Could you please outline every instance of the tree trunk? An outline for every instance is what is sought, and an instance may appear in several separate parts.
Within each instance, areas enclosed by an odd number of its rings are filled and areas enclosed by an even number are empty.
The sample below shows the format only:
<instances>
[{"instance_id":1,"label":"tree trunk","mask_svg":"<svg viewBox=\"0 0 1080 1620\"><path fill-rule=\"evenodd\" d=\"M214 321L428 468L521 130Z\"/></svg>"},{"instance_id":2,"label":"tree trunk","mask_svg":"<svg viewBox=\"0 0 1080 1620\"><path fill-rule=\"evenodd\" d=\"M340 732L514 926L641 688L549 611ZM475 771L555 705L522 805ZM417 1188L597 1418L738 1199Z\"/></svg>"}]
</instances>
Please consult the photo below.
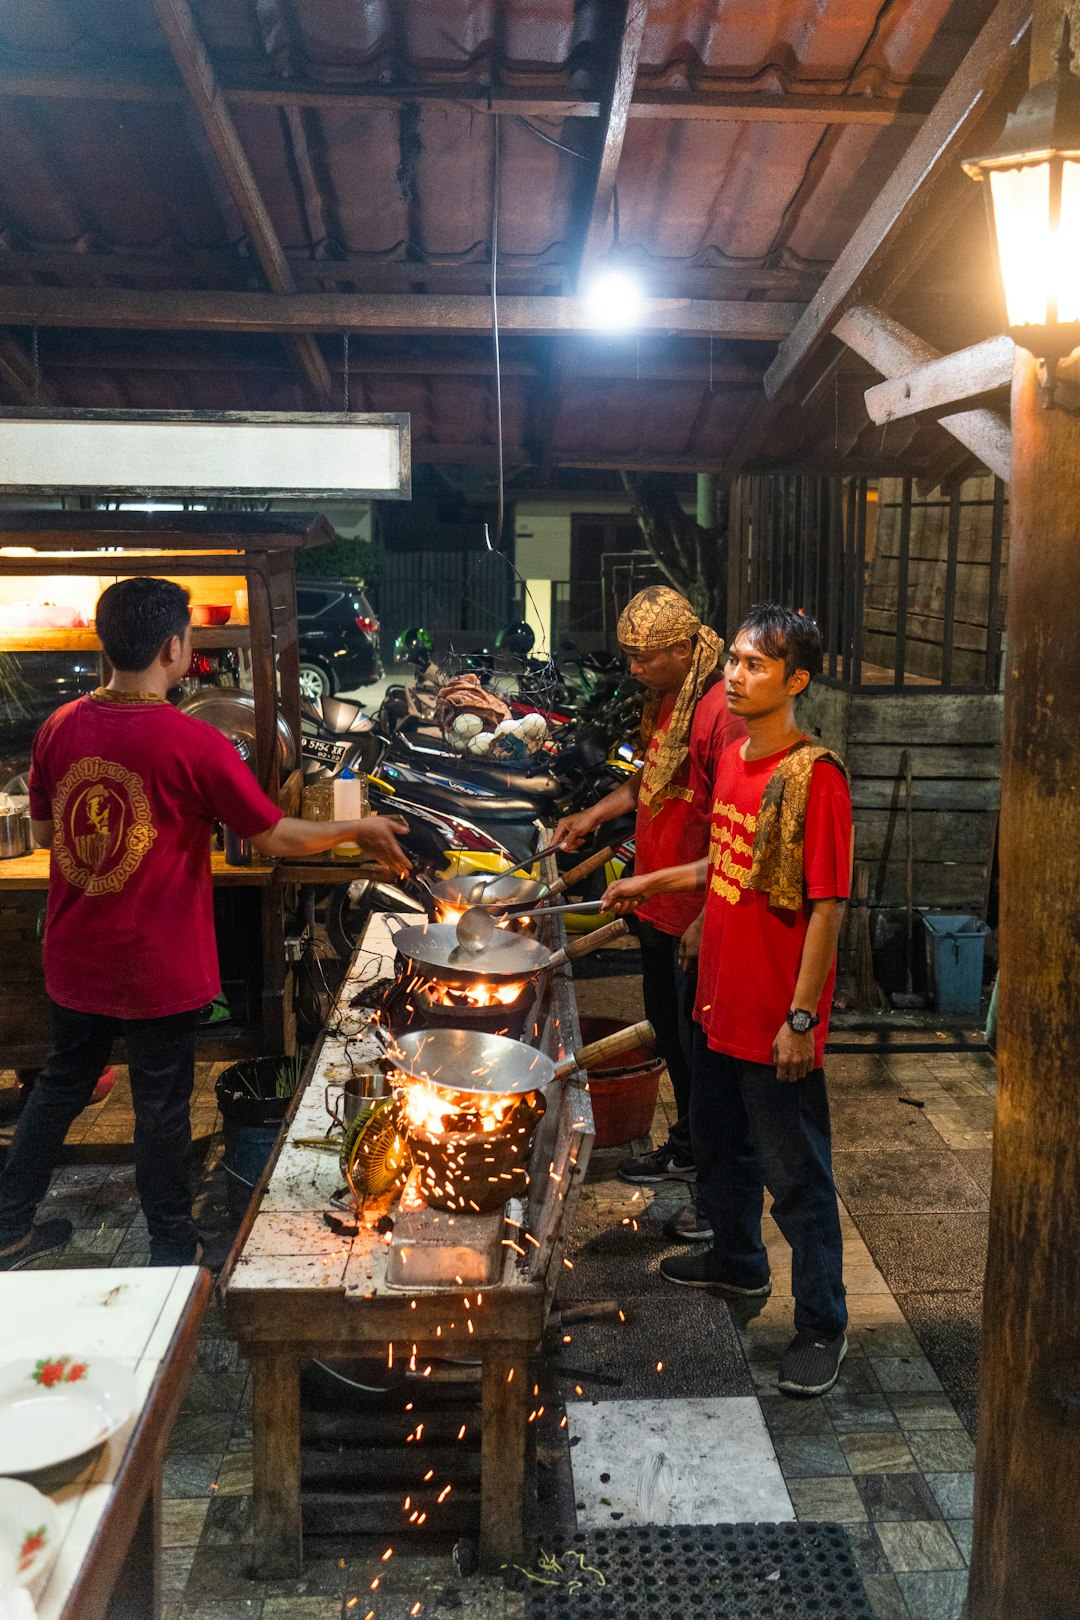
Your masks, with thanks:
<instances>
[{"instance_id":1,"label":"tree trunk","mask_svg":"<svg viewBox=\"0 0 1080 1620\"><path fill-rule=\"evenodd\" d=\"M682 508L673 478L668 474L625 472L621 475L648 550L669 582L692 602L701 620L724 635L727 615L727 546L729 494L728 485L717 485L715 501L716 521L713 527L704 527Z\"/></svg>"}]
</instances>

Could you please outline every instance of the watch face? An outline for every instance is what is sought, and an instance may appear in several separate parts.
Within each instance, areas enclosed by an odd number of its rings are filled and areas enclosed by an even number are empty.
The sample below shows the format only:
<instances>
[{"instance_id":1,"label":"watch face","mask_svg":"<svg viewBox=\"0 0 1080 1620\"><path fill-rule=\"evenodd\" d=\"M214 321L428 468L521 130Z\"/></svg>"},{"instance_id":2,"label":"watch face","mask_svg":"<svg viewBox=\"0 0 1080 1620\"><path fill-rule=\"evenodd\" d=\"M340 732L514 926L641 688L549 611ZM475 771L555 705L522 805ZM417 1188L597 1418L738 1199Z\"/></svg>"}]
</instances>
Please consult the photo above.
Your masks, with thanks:
<instances>
[{"instance_id":1,"label":"watch face","mask_svg":"<svg viewBox=\"0 0 1080 1620\"><path fill-rule=\"evenodd\" d=\"M795 1033L802 1034L809 1032L812 1025L812 1015L802 1009L789 1014L788 1022Z\"/></svg>"}]
</instances>

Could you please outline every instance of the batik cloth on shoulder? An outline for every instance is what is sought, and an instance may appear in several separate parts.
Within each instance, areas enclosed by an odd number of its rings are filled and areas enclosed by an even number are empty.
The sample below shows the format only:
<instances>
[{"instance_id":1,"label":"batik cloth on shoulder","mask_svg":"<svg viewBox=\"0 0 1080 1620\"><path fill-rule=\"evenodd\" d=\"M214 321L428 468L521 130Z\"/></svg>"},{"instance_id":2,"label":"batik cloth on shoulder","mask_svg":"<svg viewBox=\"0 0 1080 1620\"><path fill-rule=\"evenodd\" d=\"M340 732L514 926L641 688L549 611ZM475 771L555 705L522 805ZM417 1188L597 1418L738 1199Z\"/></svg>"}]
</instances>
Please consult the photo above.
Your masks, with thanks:
<instances>
[{"instance_id":1,"label":"batik cloth on shoulder","mask_svg":"<svg viewBox=\"0 0 1080 1620\"><path fill-rule=\"evenodd\" d=\"M669 722L650 761L648 781L642 781L638 803L654 815L668 798L681 794L674 780L688 755L691 727L695 710L723 651L723 642L716 632L701 622L689 601L669 586L651 586L635 595L620 616L617 629L619 645L631 654L658 651L686 637L694 641L694 653L690 669L676 697ZM641 743L646 750L656 729L665 693L650 692L642 710Z\"/></svg>"},{"instance_id":2,"label":"batik cloth on shoulder","mask_svg":"<svg viewBox=\"0 0 1080 1620\"><path fill-rule=\"evenodd\" d=\"M846 766L835 752L807 740L796 743L780 760L764 789L755 830L752 863L746 887L768 893L770 906L789 911L800 910L804 903L804 851L806 818L813 768L820 759L828 760L850 781Z\"/></svg>"}]
</instances>

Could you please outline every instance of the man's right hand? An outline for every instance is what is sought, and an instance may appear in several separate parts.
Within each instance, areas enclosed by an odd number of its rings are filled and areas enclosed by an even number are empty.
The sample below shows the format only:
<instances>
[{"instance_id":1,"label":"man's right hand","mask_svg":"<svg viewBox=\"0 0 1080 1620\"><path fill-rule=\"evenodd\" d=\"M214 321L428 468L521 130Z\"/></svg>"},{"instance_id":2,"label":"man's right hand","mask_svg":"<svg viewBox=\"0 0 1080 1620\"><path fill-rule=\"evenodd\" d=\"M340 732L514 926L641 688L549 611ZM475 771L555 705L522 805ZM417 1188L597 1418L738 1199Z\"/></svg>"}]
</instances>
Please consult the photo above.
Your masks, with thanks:
<instances>
[{"instance_id":1,"label":"man's right hand","mask_svg":"<svg viewBox=\"0 0 1080 1620\"><path fill-rule=\"evenodd\" d=\"M678 947L678 966L685 973L690 973L696 970L699 955L704 916L704 910L684 932L680 939Z\"/></svg>"},{"instance_id":2,"label":"man's right hand","mask_svg":"<svg viewBox=\"0 0 1080 1620\"><path fill-rule=\"evenodd\" d=\"M608 886L601 900L601 909L620 915L633 912L649 892L647 874L618 880Z\"/></svg>"},{"instance_id":3,"label":"man's right hand","mask_svg":"<svg viewBox=\"0 0 1080 1620\"><path fill-rule=\"evenodd\" d=\"M561 818L554 830L552 841L568 852L577 850L595 829L596 823L590 811L586 810Z\"/></svg>"},{"instance_id":4,"label":"man's right hand","mask_svg":"<svg viewBox=\"0 0 1080 1620\"><path fill-rule=\"evenodd\" d=\"M391 817L370 816L352 824L355 839L364 851L374 857L398 876L405 876L411 869L411 863L395 837L409 832L408 823Z\"/></svg>"}]
</instances>

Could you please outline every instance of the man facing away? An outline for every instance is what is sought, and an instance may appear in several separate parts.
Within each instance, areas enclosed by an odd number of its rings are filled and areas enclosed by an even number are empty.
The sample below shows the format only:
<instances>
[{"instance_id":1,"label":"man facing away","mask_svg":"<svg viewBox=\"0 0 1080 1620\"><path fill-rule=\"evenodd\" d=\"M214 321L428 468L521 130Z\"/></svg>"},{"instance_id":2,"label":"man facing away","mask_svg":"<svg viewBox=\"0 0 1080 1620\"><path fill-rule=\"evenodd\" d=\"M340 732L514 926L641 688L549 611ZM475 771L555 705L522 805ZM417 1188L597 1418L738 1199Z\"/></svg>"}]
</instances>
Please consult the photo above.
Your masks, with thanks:
<instances>
[{"instance_id":1,"label":"man facing away","mask_svg":"<svg viewBox=\"0 0 1080 1620\"><path fill-rule=\"evenodd\" d=\"M724 669L728 706L747 725L748 739L725 749L715 772L709 857L610 885L604 903L622 911L646 896L706 889L695 1012L691 1125L699 1197L715 1233L711 1248L662 1260L660 1274L673 1283L755 1298L770 1293L769 1260L760 1234L764 1184L773 1196L772 1214L791 1248L795 1336L779 1363L778 1387L793 1394L820 1395L833 1386L847 1347L841 1232L831 1165L831 1134L823 1064L841 918L850 887L852 822L847 773L836 755L811 743L795 722L794 701L822 666L820 635L813 621L779 606L754 607L735 635Z\"/></svg>"},{"instance_id":2,"label":"man facing away","mask_svg":"<svg viewBox=\"0 0 1080 1620\"><path fill-rule=\"evenodd\" d=\"M400 873L410 865L395 838L406 826L388 819L317 823L287 818L261 790L229 741L211 726L171 707L165 696L191 666L191 631L188 592L165 580L135 577L110 585L97 604L97 630L113 673L108 685L59 709L40 728L33 747L29 789L34 838L52 853L43 954L51 1023L50 1054L19 1121L0 1183L0 1270L10 1270L67 1241L72 1228L66 1220L32 1224L69 1126L88 1101L118 1033L126 1042L135 1120L135 1179L149 1231L150 1265L192 1264L201 1253L189 1179L190 1115L196 1036L202 1010L220 992L210 868L210 842L215 821L228 824L266 856L301 856L353 841Z\"/></svg>"},{"instance_id":3,"label":"man facing away","mask_svg":"<svg viewBox=\"0 0 1080 1620\"><path fill-rule=\"evenodd\" d=\"M719 756L729 743L746 735L742 722L729 714L718 664L724 646L717 634L701 623L688 600L667 586L652 586L635 595L620 617L617 634L632 675L646 689L641 735L646 751L642 770L595 805L559 821L553 837L571 851L608 820L636 811L635 872L647 874L707 852L709 825L709 790ZM635 926L640 940L645 1014L655 1029L657 1050L665 1061L674 1092L677 1116L662 1147L624 1163L618 1173L630 1184L648 1185L671 1179L693 1181L695 1169L690 1137L690 1064L696 922L702 908L702 895L688 891L657 894L635 908ZM707 1239L711 1235L704 1218L691 1203L668 1222L671 1235L683 1240Z\"/></svg>"}]
</instances>

